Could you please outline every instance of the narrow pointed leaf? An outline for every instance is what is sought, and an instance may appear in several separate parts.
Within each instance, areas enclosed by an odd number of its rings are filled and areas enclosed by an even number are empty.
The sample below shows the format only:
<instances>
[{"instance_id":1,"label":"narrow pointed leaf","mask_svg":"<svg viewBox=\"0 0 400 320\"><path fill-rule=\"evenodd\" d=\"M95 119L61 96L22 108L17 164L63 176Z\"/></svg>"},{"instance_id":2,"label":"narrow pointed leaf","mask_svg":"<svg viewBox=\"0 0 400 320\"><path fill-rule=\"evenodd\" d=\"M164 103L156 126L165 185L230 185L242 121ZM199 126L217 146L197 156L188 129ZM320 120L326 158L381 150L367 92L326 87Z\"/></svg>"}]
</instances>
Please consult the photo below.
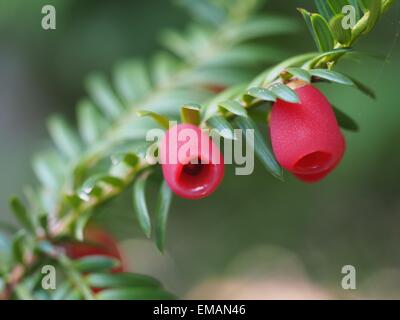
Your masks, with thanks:
<instances>
[{"instance_id":1,"label":"narrow pointed leaf","mask_svg":"<svg viewBox=\"0 0 400 320\"><path fill-rule=\"evenodd\" d=\"M225 35L229 40L235 43L242 42L260 37L263 37L281 34L288 34L295 32L298 26L293 20L286 17L269 15L262 16L254 17L253 18L244 23L236 24L232 25L227 31Z\"/></svg>"},{"instance_id":2,"label":"narrow pointed leaf","mask_svg":"<svg viewBox=\"0 0 400 320\"><path fill-rule=\"evenodd\" d=\"M295 91L283 84L278 82L273 84L268 88L268 89L272 91L279 99L289 102L294 103L299 103L299 99Z\"/></svg>"},{"instance_id":3,"label":"narrow pointed leaf","mask_svg":"<svg viewBox=\"0 0 400 320\"><path fill-rule=\"evenodd\" d=\"M349 4L355 8L356 17L355 17L357 22L360 18L361 14L361 10L359 2L361 0L348 0Z\"/></svg>"},{"instance_id":4,"label":"narrow pointed leaf","mask_svg":"<svg viewBox=\"0 0 400 320\"><path fill-rule=\"evenodd\" d=\"M206 121L207 125L212 128L217 130L219 135L226 139L234 140L236 139L233 128L231 125L224 117L220 116L213 116Z\"/></svg>"},{"instance_id":5,"label":"narrow pointed leaf","mask_svg":"<svg viewBox=\"0 0 400 320\"><path fill-rule=\"evenodd\" d=\"M151 231L151 223L145 196L145 190L147 179L150 174L150 171L146 171L140 175L137 179L134 185L132 199L133 197L133 204L137 219L142 230L148 238L150 237Z\"/></svg>"},{"instance_id":6,"label":"narrow pointed leaf","mask_svg":"<svg viewBox=\"0 0 400 320\"><path fill-rule=\"evenodd\" d=\"M155 56L153 63L153 78L155 82L159 85L162 85L167 83L171 78L175 71L177 67L177 63L176 59L171 56L170 54L163 52L161 52Z\"/></svg>"},{"instance_id":7,"label":"narrow pointed leaf","mask_svg":"<svg viewBox=\"0 0 400 320\"><path fill-rule=\"evenodd\" d=\"M26 234L23 230L20 230L14 237L12 243L12 250L14 259L19 263L24 263L25 250Z\"/></svg>"},{"instance_id":8,"label":"narrow pointed leaf","mask_svg":"<svg viewBox=\"0 0 400 320\"><path fill-rule=\"evenodd\" d=\"M78 208L82 202L82 200L78 195L74 194L68 194L64 196L64 200L73 208Z\"/></svg>"},{"instance_id":9,"label":"narrow pointed leaf","mask_svg":"<svg viewBox=\"0 0 400 320\"><path fill-rule=\"evenodd\" d=\"M142 61L138 60L133 60L131 61L127 61L120 64L115 68L113 76L114 82L118 95L121 96L126 105L128 105L138 99L140 99L147 95L151 88L151 85L148 72L146 66Z\"/></svg>"},{"instance_id":10,"label":"narrow pointed leaf","mask_svg":"<svg viewBox=\"0 0 400 320\"><path fill-rule=\"evenodd\" d=\"M59 155L53 152L46 152L37 155L33 158L32 165L35 174L39 181L50 190L53 190L58 188L62 182L62 172L64 171L64 167L61 159Z\"/></svg>"},{"instance_id":11,"label":"narrow pointed leaf","mask_svg":"<svg viewBox=\"0 0 400 320\"><path fill-rule=\"evenodd\" d=\"M71 159L78 157L81 150L80 142L76 134L62 117L58 116L52 116L48 122L48 126L49 132L55 144L60 151L66 156Z\"/></svg>"},{"instance_id":12,"label":"narrow pointed leaf","mask_svg":"<svg viewBox=\"0 0 400 320\"><path fill-rule=\"evenodd\" d=\"M348 77L338 72L330 70L322 69L312 69L314 70L310 70L311 75L315 77L316 77L333 82L345 85L354 85L353 81Z\"/></svg>"},{"instance_id":13,"label":"narrow pointed leaf","mask_svg":"<svg viewBox=\"0 0 400 320\"><path fill-rule=\"evenodd\" d=\"M364 32L369 33L375 26L379 20L380 17L382 12L382 0L363 0L363 3L368 12L369 15L366 28Z\"/></svg>"},{"instance_id":14,"label":"narrow pointed leaf","mask_svg":"<svg viewBox=\"0 0 400 320\"><path fill-rule=\"evenodd\" d=\"M327 2L327 4L330 8L333 13L336 14L342 13L342 8L347 5L349 5L349 1L345 0L322 0Z\"/></svg>"},{"instance_id":15,"label":"narrow pointed leaf","mask_svg":"<svg viewBox=\"0 0 400 320\"><path fill-rule=\"evenodd\" d=\"M143 288L140 287L136 288L130 288L110 289L104 290L97 294L96 298L100 300L167 300L174 299L173 295L161 289L157 289L145 287Z\"/></svg>"},{"instance_id":16,"label":"narrow pointed leaf","mask_svg":"<svg viewBox=\"0 0 400 320\"><path fill-rule=\"evenodd\" d=\"M84 241L84 232L87 225L89 221L92 216L92 212L89 211L84 213L77 219L73 226L73 233L77 240L80 241Z\"/></svg>"},{"instance_id":17,"label":"narrow pointed leaf","mask_svg":"<svg viewBox=\"0 0 400 320\"><path fill-rule=\"evenodd\" d=\"M12 208L15 215L20 223L29 231L33 233L35 233L36 226L37 224L33 215L29 213L25 207L19 199L15 197L13 197L10 201L11 208Z\"/></svg>"},{"instance_id":18,"label":"narrow pointed leaf","mask_svg":"<svg viewBox=\"0 0 400 320\"><path fill-rule=\"evenodd\" d=\"M91 287L100 288L115 288L122 287L126 288L131 287L153 288L157 288L161 287L161 283L157 280L151 277L145 275L130 273L101 274L91 274L86 278L88 283Z\"/></svg>"},{"instance_id":19,"label":"narrow pointed leaf","mask_svg":"<svg viewBox=\"0 0 400 320\"><path fill-rule=\"evenodd\" d=\"M88 100L82 100L78 105L77 113L79 131L84 142L88 145L95 143L103 132L106 126L105 119L101 115L94 105Z\"/></svg>"},{"instance_id":20,"label":"narrow pointed leaf","mask_svg":"<svg viewBox=\"0 0 400 320\"><path fill-rule=\"evenodd\" d=\"M140 161L139 156L134 153L130 152L128 153L123 153L113 154L111 157L111 161L113 165L117 165L121 163L121 162L132 168L137 166L138 165Z\"/></svg>"},{"instance_id":21,"label":"narrow pointed leaf","mask_svg":"<svg viewBox=\"0 0 400 320\"><path fill-rule=\"evenodd\" d=\"M338 14L333 17L332 18L329 23L333 36L335 40L342 44L348 44L351 40L351 29L344 29L342 25L342 21L344 17L344 14Z\"/></svg>"},{"instance_id":22,"label":"narrow pointed leaf","mask_svg":"<svg viewBox=\"0 0 400 320\"><path fill-rule=\"evenodd\" d=\"M346 130L352 131L356 132L359 131L359 127L357 123L349 116L345 113L334 106L332 106L334 112L337 120L340 127Z\"/></svg>"},{"instance_id":23,"label":"narrow pointed leaf","mask_svg":"<svg viewBox=\"0 0 400 320\"><path fill-rule=\"evenodd\" d=\"M58 286L52 296L52 300L65 300L65 299L69 293L72 288L71 284L69 282L65 281Z\"/></svg>"},{"instance_id":24,"label":"narrow pointed leaf","mask_svg":"<svg viewBox=\"0 0 400 320\"><path fill-rule=\"evenodd\" d=\"M318 54L311 58L306 62L302 65L302 68L309 69L311 69L319 62L324 58L327 57L332 60L337 60L341 57L347 55L345 54L354 53L353 49L349 48L339 48L341 49L336 49Z\"/></svg>"},{"instance_id":25,"label":"narrow pointed leaf","mask_svg":"<svg viewBox=\"0 0 400 320\"><path fill-rule=\"evenodd\" d=\"M314 0L314 1L319 13L328 21L332 16L333 14L331 7L328 5L327 0Z\"/></svg>"},{"instance_id":26,"label":"narrow pointed leaf","mask_svg":"<svg viewBox=\"0 0 400 320\"><path fill-rule=\"evenodd\" d=\"M283 181L283 174L282 169L278 163L264 140L264 138L258 129L255 123L250 118L238 117L234 120L237 127L241 129L245 138L246 130L254 130L254 141L246 141L246 143L249 143L252 149L253 149L264 166L273 176Z\"/></svg>"},{"instance_id":27,"label":"narrow pointed leaf","mask_svg":"<svg viewBox=\"0 0 400 320\"><path fill-rule=\"evenodd\" d=\"M92 74L88 79L86 84L88 92L93 99L97 106L108 116L112 119L116 118L120 115L123 110L123 106L114 93L110 87L106 79L103 75L99 74Z\"/></svg>"},{"instance_id":28,"label":"narrow pointed leaf","mask_svg":"<svg viewBox=\"0 0 400 320\"><path fill-rule=\"evenodd\" d=\"M72 289L64 298L64 300L82 300L83 298L82 293L77 289Z\"/></svg>"},{"instance_id":29,"label":"narrow pointed leaf","mask_svg":"<svg viewBox=\"0 0 400 320\"><path fill-rule=\"evenodd\" d=\"M120 263L119 261L113 258L108 257L101 255L90 255L92 256L88 256L78 259L74 260L73 263L74 268L83 273L84 272L97 272L114 269L114 268L119 267Z\"/></svg>"},{"instance_id":30,"label":"narrow pointed leaf","mask_svg":"<svg viewBox=\"0 0 400 320\"><path fill-rule=\"evenodd\" d=\"M140 110L136 112L139 117L150 117L164 128L167 129L169 128L169 120L168 118L157 113L152 111L146 110Z\"/></svg>"},{"instance_id":31,"label":"narrow pointed leaf","mask_svg":"<svg viewBox=\"0 0 400 320\"><path fill-rule=\"evenodd\" d=\"M247 117L247 112L245 108L238 102L233 100L227 100L220 103L219 104L220 108L222 108L231 113L240 116Z\"/></svg>"},{"instance_id":32,"label":"narrow pointed leaf","mask_svg":"<svg viewBox=\"0 0 400 320\"><path fill-rule=\"evenodd\" d=\"M311 81L311 74L306 70L301 68L295 67L289 67L291 68L287 68L286 70L295 77L299 79L304 81L309 82Z\"/></svg>"},{"instance_id":33,"label":"narrow pointed leaf","mask_svg":"<svg viewBox=\"0 0 400 320\"><path fill-rule=\"evenodd\" d=\"M124 183L120 178L108 175L108 174L99 173L92 176L86 180L83 184L82 189L92 189L97 183L102 182L106 184L110 185L114 187L121 188L124 186Z\"/></svg>"},{"instance_id":34,"label":"narrow pointed leaf","mask_svg":"<svg viewBox=\"0 0 400 320\"><path fill-rule=\"evenodd\" d=\"M162 252L164 251L165 243L165 237L167 225L168 214L172 198L172 192L167 183L163 181L159 192L157 205L156 212L156 221L155 232L156 242L158 249Z\"/></svg>"},{"instance_id":35,"label":"narrow pointed leaf","mask_svg":"<svg viewBox=\"0 0 400 320\"><path fill-rule=\"evenodd\" d=\"M275 94L270 90L266 88L258 87L253 87L248 90L248 94L251 96L252 96L261 100L275 102L277 98Z\"/></svg>"},{"instance_id":36,"label":"narrow pointed leaf","mask_svg":"<svg viewBox=\"0 0 400 320\"><path fill-rule=\"evenodd\" d=\"M118 188L122 189L125 185L122 179L120 178L108 175L102 177L97 181L103 182L116 188Z\"/></svg>"},{"instance_id":37,"label":"narrow pointed leaf","mask_svg":"<svg viewBox=\"0 0 400 320\"><path fill-rule=\"evenodd\" d=\"M351 79L354 84L356 88L366 95L373 99L376 99L376 95L374 91L366 85L361 82L358 80L352 77L349 77L349 79Z\"/></svg>"},{"instance_id":38,"label":"narrow pointed leaf","mask_svg":"<svg viewBox=\"0 0 400 320\"><path fill-rule=\"evenodd\" d=\"M196 125L196 126L200 124L201 120L201 109L200 105L191 104L187 104L181 107L181 118L183 123L187 123Z\"/></svg>"},{"instance_id":39,"label":"narrow pointed leaf","mask_svg":"<svg viewBox=\"0 0 400 320\"><path fill-rule=\"evenodd\" d=\"M193 55L189 41L183 36L179 33L175 31L171 30L166 30L161 36L161 40L163 45L165 46L179 57L184 58L182 59L187 59Z\"/></svg>"},{"instance_id":40,"label":"narrow pointed leaf","mask_svg":"<svg viewBox=\"0 0 400 320\"><path fill-rule=\"evenodd\" d=\"M313 30L315 34L316 43L318 48L321 52L331 51L334 47L334 40L328 24L327 22L321 15L317 14L311 14L311 22Z\"/></svg>"},{"instance_id":41,"label":"narrow pointed leaf","mask_svg":"<svg viewBox=\"0 0 400 320\"><path fill-rule=\"evenodd\" d=\"M302 8L301 8L296 9L300 12L303 17L304 21L305 21L310 33L311 34L316 45L318 44L318 40L315 32L314 31L313 26L311 20L311 13L308 11Z\"/></svg>"},{"instance_id":42,"label":"narrow pointed leaf","mask_svg":"<svg viewBox=\"0 0 400 320\"><path fill-rule=\"evenodd\" d=\"M220 101L222 101L230 99L234 99L240 96L245 88L247 88L243 85L238 85L231 87L223 91L217 95L207 104L205 108L202 108L202 116L204 119L208 119L218 113L218 106Z\"/></svg>"}]
</instances>

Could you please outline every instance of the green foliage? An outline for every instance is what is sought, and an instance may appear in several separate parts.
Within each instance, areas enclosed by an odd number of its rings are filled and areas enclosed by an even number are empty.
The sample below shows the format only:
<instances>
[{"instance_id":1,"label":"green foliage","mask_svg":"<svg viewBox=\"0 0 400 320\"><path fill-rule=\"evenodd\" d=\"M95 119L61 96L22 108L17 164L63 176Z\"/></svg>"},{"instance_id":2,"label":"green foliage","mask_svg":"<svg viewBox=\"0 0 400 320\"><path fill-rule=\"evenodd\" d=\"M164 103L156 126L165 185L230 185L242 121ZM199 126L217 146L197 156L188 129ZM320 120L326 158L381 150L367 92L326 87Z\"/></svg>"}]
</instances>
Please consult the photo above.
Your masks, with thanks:
<instances>
[{"instance_id":1,"label":"green foliage","mask_svg":"<svg viewBox=\"0 0 400 320\"><path fill-rule=\"evenodd\" d=\"M231 140L235 140L236 139L233 127L232 126L228 120L224 117L217 115L215 115L208 119L206 123L212 129L214 129L218 131L218 132L223 138Z\"/></svg>"},{"instance_id":2,"label":"green foliage","mask_svg":"<svg viewBox=\"0 0 400 320\"><path fill-rule=\"evenodd\" d=\"M314 70L310 70L311 75L315 77L337 83L345 85L353 85L353 81L347 77L340 73L331 70L321 69L312 69Z\"/></svg>"},{"instance_id":3,"label":"green foliage","mask_svg":"<svg viewBox=\"0 0 400 320\"><path fill-rule=\"evenodd\" d=\"M94 255L90 256L89 256L78 259L74 261L73 262L74 267L79 271L83 273L88 272L97 272L109 270L116 268L120 265L119 261L115 259L103 256L99 256Z\"/></svg>"},{"instance_id":4,"label":"green foliage","mask_svg":"<svg viewBox=\"0 0 400 320\"><path fill-rule=\"evenodd\" d=\"M298 9L302 15L312 35L318 49L323 52L329 51L335 48L351 47L356 40L363 34L365 35L372 31L375 26L379 21L382 15L394 2L393 0L315 0L315 4L320 14L312 13L302 8ZM351 30L343 28L341 23L343 16L342 8L347 5L351 5L355 8L356 18L356 24ZM363 15L360 15L360 6L363 10Z\"/></svg>"},{"instance_id":5,"label":"green foliage","mask_svg":"<svg viewBox=\"0 0 400 320\"><path fill-rule=\"evenodd\" d=\"M349 116L334 106L332 106L334 112L339 125L340 125L340 127L346 130L357 132L355 131L359 131L359 127L357 123Z\"/></svg>"},{"instance_id":6,"label":"green foliage","mask_svg":"<svg viewBox=\"0 0 400 320\"><path fill-rule=\"evenodd\" d=\"M151 225L149 213L146 202L145 191L146 183L148 176L149 178L150 171L146 171L140 175L137 179L134 185L133 192L133 204L139 224L141 228L147 237L150 237L151 231Z\"/></svg>"},{"instance_id":7,"label":"green foliage","mask_svg":"<svg viewBox=\"0 0 400 320\"><path fill-rule=\"evenodd\" d=\"M281 180L283 180L283 174L282 169L275 159L275 158L269 148L266 144L264 140L263 136L258 129L255 123L249 118L237 117L235 121L236 126L241 129L245 139L246 139L245 133L247 129L254 130L254 145L249 145L255 152L259 159L265 167L272 175ZM251 143L251 141L246 141L247 144Z\"/></svg>"},{"instance_id":8,"label":"green foliage","mask_svg":"<svg viewBox=\"0 0 400 320\"><path fill-rule=\"evenodd\" d=\"M181 107L181 118L183 123L187 123L195 125L199 125L201 121L201 106L197 104L188 104Z\"/></svg>"},{"instance_id":9,"label":"green foliage","mask_svg":"<svg viewBox=\"0 0 400 320\"><path fill-rule=\"evenodd\" d=\"M253 97L264 101L268 101L275 102L277 98L277 97L270 89L259 87L253 87L248 90L248 94Z\"/></svg>"},{"instance_id":10,"label":"green foliage","mask_svg":"<svg viewBox=\"0 0 400 320\"><path fill-rule=\"evenodd\" d=\"M321 15L317 14L311 14L311 23L315 36L316 42L318 49L322 52L331 51L334 47L334 39L328 24L327 22Z\"/></svg>"},{"instance_id":11,"label":"green foliage","mask_svg":"<svg viewBox=\"0 0 400 320\"><path fill-rule=\"evenodd\" d=\"M238 102L233 100L228 100L221 102L219 105L221 108L233 114L238 116L247 117L247 112L245 108Z\"/></svg>"},{"instance_id":12,"label":"green foliage","mask_svg":"<svg viewBox=\"0 0 400 320\"><path fill-rule=\"evenodd\" d=\"M272 84L269 88L274 95L278 98L282 100L287 101L293 103L298 103L299 99L295 91L290 88L287 86L279 82L275 82L277 83Z\"/></svg>"},{"instance_id":13,"label":"green foliage","mask_svg":"<svg viewBox=\"0 0 400 320\"><path fill-rule=\"evenodd\" d=\"M345 15L341 13L340 13L331 18L330 22L329 20L329 25L333 36L336 41L341 44L344 45L348 44L351 40L351 30L349 29L344 29L342 26L342 22Z\"/></svg>"},{"instance_id":14,"label":"green foliage","mask_svg":"<svg viewBox=\"0 0 400 320\"><path fill-rule=\"evenodd\" d=\"M285 17L259 14L260 0L181 0L183 4L203 23L192 24L182 31L166 30L160 38L167 50L156 53L149 62L135 59L117 64L110 77L100 73L91 74L85 82L89 97L79 101L77 108L77 130L59 115L49 119L48 127L54 146L36 155L32 164L39 183L38 188L27 191L28 205L15 198L11 200L12 209L23 228L10 239L0 236L0 289L8 287L13 289L5 294L5 298L34 299L146 299L173 298L157 281L146 276L111 272L116 266L116 261L107 257L93 256L72 261L62 252L62 240L82 241L86 224L104 202L119 195L133 185L133 205L140 226L148 238L151 233L151 223L145 195L146 182L151 164L146 161L146 151L150 144L144 141L146 132L157 124L168 129L168 121L180 118L185 122L220 130L225 139L235 139L234 127L254 130L255 139L252 147L263 165L274 177L283 180L282 170L257 126L254 109L262 105L267 106L278 99L294 103L299 102L297 94L286 85L293 78L309 82L326 81L352 86L374 98L374 92L359 81L332 70L336 63L353 52L351 47L358 38L370 32L393 1L362 1L363 10L350 34L339 29L340 5L356 1L315 1L320 14L300 9L319 51L287 58L285 50L267 44L266 37L294 33L298 27L297 23ZM172 192L163 181L160 186L155 215L155 241L161 251L165 250L166 227ZM55 292L49 293L39 287L40 271L35 261L50 261L63 270L62 282ZM334 108L339 124L345 129L356 131L359 127L351 118ZM21 277L10 279L6 275L22 265L24 269ZM94 294L91 287L104 288L100 293ZM266 114L262 113L260 119L266 122ZM156 150L157 142L150 145Z\"/></svg>"},{"instance_id":15,"label":"green foliage","mask_svg":"<svg viewBox=\"0 0 400 320\"><path fill-rule=\"evenodd\" d=\"M167 223L168 214L171 203L172 197L172 192L169 187L164 180L160 188L157 202L156 215L156 223L155 232L156 242L157 246L162 253L164 251Z\"/></svg>"}]
</instances>

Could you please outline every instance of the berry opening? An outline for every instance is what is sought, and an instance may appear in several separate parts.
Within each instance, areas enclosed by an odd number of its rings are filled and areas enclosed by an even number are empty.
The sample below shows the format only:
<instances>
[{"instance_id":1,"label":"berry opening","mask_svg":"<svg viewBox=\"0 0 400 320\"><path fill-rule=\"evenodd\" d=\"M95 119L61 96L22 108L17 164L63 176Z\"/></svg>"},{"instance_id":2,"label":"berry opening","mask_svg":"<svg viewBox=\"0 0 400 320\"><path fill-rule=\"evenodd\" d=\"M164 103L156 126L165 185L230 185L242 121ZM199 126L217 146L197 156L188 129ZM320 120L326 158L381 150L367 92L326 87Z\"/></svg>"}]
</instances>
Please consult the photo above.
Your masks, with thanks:
<instances>
[{"instance_id":1,"label":"berry opening","mask_svg":"<svg viewBox=\"0 0 400 320\"><path fill-rule=\"evenodd\" d=\"M183 165L180 173L178 177L178 182L182 187L190 189L194 191L199 191L205 188L213 179L213 175L212 164L207 164L201 163L201 159L198 159L197 163L190 163Z\"/></svg>"},{"instance_id":2,"label":"berry opening","mask_svg":"<svg viewBox=\"0 0 400 320\"><path fill-rule=\"evenodd\" d=\"M332 160L331 154L324 152L320 151L316 151L305 156L300 159L296 163L294 167L296 173L304 173L308 174L317 173L327 170L331 164Z\"/></svg>"}]
</instances>

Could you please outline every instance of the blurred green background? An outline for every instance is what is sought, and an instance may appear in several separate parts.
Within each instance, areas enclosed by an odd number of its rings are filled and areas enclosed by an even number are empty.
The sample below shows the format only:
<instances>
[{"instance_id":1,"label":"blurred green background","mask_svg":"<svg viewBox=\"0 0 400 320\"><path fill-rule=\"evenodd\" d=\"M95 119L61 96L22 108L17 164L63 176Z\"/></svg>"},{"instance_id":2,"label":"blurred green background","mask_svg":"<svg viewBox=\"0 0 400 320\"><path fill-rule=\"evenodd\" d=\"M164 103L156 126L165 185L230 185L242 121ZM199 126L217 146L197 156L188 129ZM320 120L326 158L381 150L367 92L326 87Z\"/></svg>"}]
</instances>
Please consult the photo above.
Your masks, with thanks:
<instances>
[{"instance_id":1,"label":"blurred green background","mask_svg":"<svg viewBox=\"0 0 400 320\"><path fill-rule=\"evenodd\" d=\"M356 119L362 129L358 134L346 133L347 152L341 166L324 181L314 185L303 184L287 174L285 184L274 180L258 163L252 176L234 176L232 168L228 169L224 183L212 197L195 203L175 198L170 215L166 254L162 257L151 242L144 240L134 220L129 196L124 196L102 208L102 214L115 216L116 223L109 228L119 237L133 271L153 274L162 280L169 289L181 296L200 298L274 298L278 297L309 298L400 298L400 256L398 246L400 239L400 146L400 115L398 71L400 67L400 7L398 2L372 33L357 44L357 49L382 53L386 58L385 62L364 58L361 62L347 61L340 64L340 69L362 80L375 89L378 99L373 101L351 89L326 85L321 87L331 101ZM0 194L0 220L11 220L7 204L10 194L20 194L23 186L34 182L30 161L32 154L47 142L45 120L52 112L60 112L73 118L76 101L84 95L83 81L88 72L96 70L109 71L119 61L134 56L146 57L157 49L160 30L167 27L182 28L191 18L184 10L170 1L88 1L69 0L47 1L0 0L0 161L1 171ZM270 0L264 12L281 13L299 21L298 35L271 39L294 54L314 50L314 46L305 26L295 8L300 7L314 9L311 1L282 1ZM40 26L43 4L54 4L57 10L57 31L44 31ZM357 290L346 291L341 289L342 265L355 265L357 272Z\"/></svg>"}]
</instances>

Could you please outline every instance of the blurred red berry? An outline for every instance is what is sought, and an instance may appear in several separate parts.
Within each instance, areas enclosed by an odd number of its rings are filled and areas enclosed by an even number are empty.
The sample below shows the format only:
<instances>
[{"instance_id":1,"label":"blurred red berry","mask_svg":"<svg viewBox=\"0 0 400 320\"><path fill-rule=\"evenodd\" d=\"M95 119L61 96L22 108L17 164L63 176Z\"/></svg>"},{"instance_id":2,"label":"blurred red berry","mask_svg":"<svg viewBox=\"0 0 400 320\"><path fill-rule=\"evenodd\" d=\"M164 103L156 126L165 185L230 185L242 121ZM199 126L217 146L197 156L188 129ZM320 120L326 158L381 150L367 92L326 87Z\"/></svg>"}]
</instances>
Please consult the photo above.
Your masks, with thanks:
<instances>
[{"instance_id":1,"label":"blurred red berry","mask_svg":"<svg viewBox=\"0 0 400 320\"><path fill-rule=\"evenodd\" d=\"M206 197L213 193L223 179L224 171L224 167L223 158L218 148L213 142L208 135L204 133L196 126L189 124L179 124L169 129L166 133L160 145L160 155L163 174L166 181L173 192L182 197L189 199L198 199Z\"/></svg>"},{"instance_id":2,"label":"blurred red berry","mask_svg":"<svg viewBox=\"0 0 400 320\"><path fill-rule=\"evenodd\" d=\"M116 240L108 233L102 229L97 227L89 226L85 231L84 237L85 243L69 243L65 246L66 250L66 254L73 259L77 259L89 256L100 255L109 257L114 258L120 261L120 266L114 269L113 268L113 272L123 272L125 268L124 264L124 260L120 250L119 249Z\"/></svg>"},{"instance_id":3,"label":"blurred red berry","mask_svg":"<svg viewBox=\"0 0 400 320\"><path fill-rule=\"evenodd\" d=\"M212 92L217 94L220 93L226 89L226 87L221 85L208 85L207 87L206 85L206 89Z\"/></svg>"},{"instance_id":4,"label":"blurred red berry","mask_svg":"<svg viewBox=\"0 0 400 320\"><path fill-rule=\"evenodd\" d=\"M288 84L291 88L295 90L300 100L300 103L291 103L281 100L277 100L272 109L270 121L270 131L273 150L278 162L287 170L303 181L308 182L316 182L322 179L330 173L339 163L343 156L345 149L345 141L339 127L335 116L330 104L324 95L317 89L310 84L302 81L294 81Z\"/></svg>"}]
</instances>

